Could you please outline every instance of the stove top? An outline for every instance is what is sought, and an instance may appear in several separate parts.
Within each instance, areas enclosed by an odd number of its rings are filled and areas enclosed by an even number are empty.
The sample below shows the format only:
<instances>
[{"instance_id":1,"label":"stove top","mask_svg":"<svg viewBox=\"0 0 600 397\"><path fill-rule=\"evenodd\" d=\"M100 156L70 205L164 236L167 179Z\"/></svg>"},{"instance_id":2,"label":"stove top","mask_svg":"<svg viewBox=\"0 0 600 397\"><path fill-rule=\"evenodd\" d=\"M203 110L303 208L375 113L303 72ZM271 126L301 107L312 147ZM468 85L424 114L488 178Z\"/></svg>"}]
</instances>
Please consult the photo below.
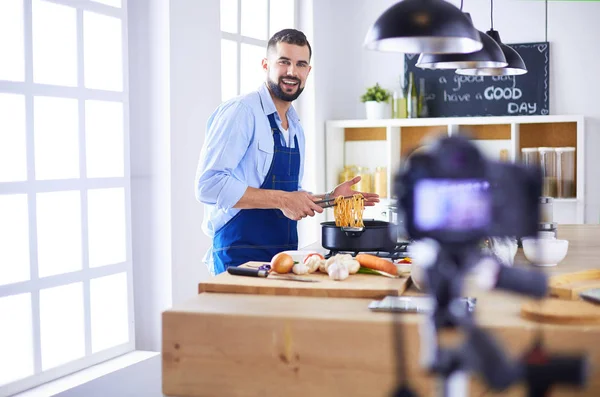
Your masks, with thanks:
<instances>
[{"instance_id":1,"label":"stove top","mask_svg":"<svg viewBox=\"0 0 600 397\"><path fill-rule=\"evenodd\" d=\"M337 254L349 254L354 257L359 254L369 254L377 256L382 258L386 258L394 260L401 259L407 256L407 249L409 243L398 243L395 247L389 250L377 251L353 251L331 250L326 254L324 256L325 260Z\"/></svg>"}]
</instances>

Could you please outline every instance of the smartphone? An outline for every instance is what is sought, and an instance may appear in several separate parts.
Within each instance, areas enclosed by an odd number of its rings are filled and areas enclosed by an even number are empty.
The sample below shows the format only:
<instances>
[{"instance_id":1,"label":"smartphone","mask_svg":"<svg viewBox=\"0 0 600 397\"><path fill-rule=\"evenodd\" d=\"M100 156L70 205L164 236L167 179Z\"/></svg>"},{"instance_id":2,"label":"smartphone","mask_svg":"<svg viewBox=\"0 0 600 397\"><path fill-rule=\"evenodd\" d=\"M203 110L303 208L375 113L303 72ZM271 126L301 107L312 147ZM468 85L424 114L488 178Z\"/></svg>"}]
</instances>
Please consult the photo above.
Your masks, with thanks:
<instances>
[{"instance_id":1,"label":"smartphone","mask_svg":"<svg viewBox=\"0 0 600 397\"><path fill-rule=\"evenodd\" d=\"M581 292L579 296L588 301L595 303L600 303L600 288L593 288L595 289L591 289Z\"/></svg>"},{"instance_id":2,"label":"smartphone","mask_svg":"<svg viewBox=\"0 0 600 397\"><path fill-rule=\"evenodd\" d=\"M369 309L373 311L388 312L417 313L423 313L428 314L432 313L435 307L435 301L432 297L426 296L413 296L409 297L401 296L386 296L384 299L372 301L369 305ZM458 305L460 310L465 310L465 313L469 315L473 312L476 304L476 298L467 297L463 298L458 298L454 304Z\"/></svg>"}]
</instances>

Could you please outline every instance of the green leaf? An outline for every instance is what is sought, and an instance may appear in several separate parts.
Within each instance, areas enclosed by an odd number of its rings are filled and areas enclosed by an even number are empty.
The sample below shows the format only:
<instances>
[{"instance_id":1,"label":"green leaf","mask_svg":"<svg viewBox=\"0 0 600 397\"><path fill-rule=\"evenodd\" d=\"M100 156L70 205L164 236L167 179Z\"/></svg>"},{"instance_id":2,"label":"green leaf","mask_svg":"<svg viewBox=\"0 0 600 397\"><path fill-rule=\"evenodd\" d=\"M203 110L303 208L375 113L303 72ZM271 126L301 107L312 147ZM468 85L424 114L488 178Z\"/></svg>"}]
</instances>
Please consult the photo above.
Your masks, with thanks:
<instances>
[{"instance_id":1,"label":"green leaf","mask_svg":"<svg viewBox=\"0 0 600 397\"><path fill-rule=\"evenodd\" d=\"M391 96L390 92L384 89L377 83L372 87L368 87L365 93L360 98L362 102L372 101L381 102L388 102Z\"/></svg>"},{"instance_id":2,"label":"green leaf","mask_svg":"<svg viewBox=\"0 0 600 397\"><path fill-rule=\"evenodd\" d=\"M357 272L359 274L370 274L377 275L381 276L381 274L374 270L369 268L363 267L361 266Z\"/></svg>"}]
</instances>

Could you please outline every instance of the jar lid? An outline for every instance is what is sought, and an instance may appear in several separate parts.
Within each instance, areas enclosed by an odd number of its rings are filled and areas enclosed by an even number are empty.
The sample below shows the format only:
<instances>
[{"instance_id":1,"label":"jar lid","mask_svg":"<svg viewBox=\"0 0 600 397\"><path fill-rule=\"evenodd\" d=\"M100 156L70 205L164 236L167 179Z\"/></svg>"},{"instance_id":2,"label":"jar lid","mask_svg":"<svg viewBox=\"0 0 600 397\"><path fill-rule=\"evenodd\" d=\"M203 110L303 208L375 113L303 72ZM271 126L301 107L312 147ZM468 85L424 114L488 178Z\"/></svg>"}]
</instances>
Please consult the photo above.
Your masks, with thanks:
<instances>
[{"instance_id":1,"label":"jar lid","mask_svg":"<svg viewBox=\"0 0 600 397\"><path fill-rule=\"evenodd\" d=\"M553 198L551 197L540 197L539 199L539 203L544 203L542 204L551 203L553 202Z\"/></svg>"},{"instance_id":2,"label":"jar lid","mask_svg":"<svg viewBox=\"0 0 600 397\"><path fill-rule=\"evenodd\" d=\"M540 222L538 225L538 230L547 231L553 231L557 229L557 222Z\"/></svg>"},{"instance_id":3,"label":"jar lid","mask_svg":"<svg viewBox=\"0 0 600 397\"><path fill-rule=\"evenodd\" d=\"M556 149L553 147L540 147L536 149L541 152L544 151L553 151Z\"/></svg>"},{"instance_id":4,"label":"jar lid","mask_svg":"<svg viewBox=\"0 0 600 397\"><path fill-rule=\"evenodd\" d=\"M538 150L538 148L532 147L530 148L523 148L522 147L521 152L537 152Z\"/></svg>"},{"instance_id":5,"label":"jar lid","mask_svg":"<svg viewBox=\"0 0 600 397\"><path fill-rule=\"evenodd\" d=\"M555 149L558 152L571 152L575 151L575 147L560 147Z\"/></svg>"}]
</instances>

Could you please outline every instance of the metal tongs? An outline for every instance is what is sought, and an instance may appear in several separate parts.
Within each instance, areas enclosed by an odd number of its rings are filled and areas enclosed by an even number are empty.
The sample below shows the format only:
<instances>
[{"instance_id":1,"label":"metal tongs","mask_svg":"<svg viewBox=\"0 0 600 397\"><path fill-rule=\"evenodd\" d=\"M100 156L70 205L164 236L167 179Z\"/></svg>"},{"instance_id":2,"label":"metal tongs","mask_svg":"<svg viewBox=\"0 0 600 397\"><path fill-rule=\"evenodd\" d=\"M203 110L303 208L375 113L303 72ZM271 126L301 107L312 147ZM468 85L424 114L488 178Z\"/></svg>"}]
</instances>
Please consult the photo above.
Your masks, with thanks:
<instances>
[{"instance_id":1,"label":"metal tongs","mask_svg":"<svg viewBox=\"0 0 600 397\"><path fill-rule=\"evenodd\" d=\"M317 204L324 208L327 208L332 207L336 205L335 203L336 197L331 197L333 198L325 199L326 200L315 201L315 204ZM350 199L354 196L344 196L343 199Z\"/></svg>"}]
</instances>

